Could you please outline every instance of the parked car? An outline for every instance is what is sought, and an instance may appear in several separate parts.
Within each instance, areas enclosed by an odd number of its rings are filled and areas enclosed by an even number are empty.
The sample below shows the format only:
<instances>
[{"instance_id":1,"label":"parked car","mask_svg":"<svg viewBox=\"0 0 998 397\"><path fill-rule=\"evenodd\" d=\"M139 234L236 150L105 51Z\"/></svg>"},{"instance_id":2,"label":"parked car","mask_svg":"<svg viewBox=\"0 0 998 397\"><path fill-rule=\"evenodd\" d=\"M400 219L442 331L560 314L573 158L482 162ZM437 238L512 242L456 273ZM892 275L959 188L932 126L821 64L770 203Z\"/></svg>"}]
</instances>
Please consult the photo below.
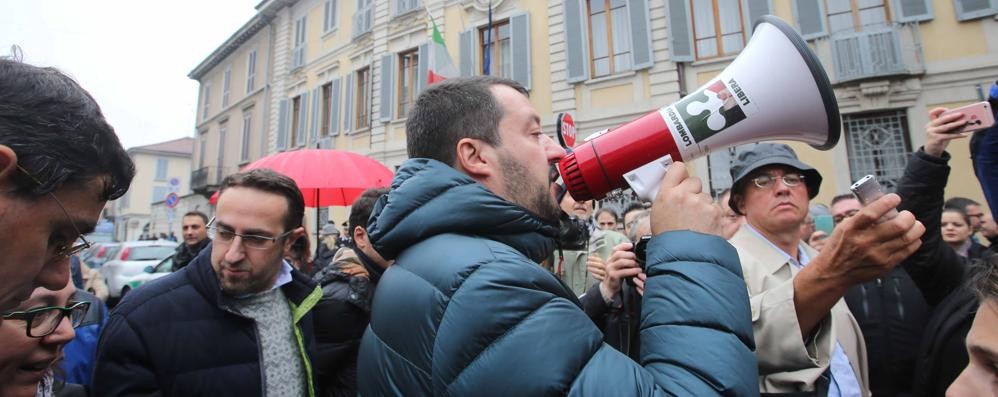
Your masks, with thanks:
<instances>
[{"instance_id":1,"label":"parked car","mask_svg":"<svg viewBox=\"0 0 998 397\"><path fill-rule=\"evenodd\" d=\"M173 268L173 255L171 255L164 259L154 266L147 266L142 273L126 278L123 286L120 292L120 297L122 298L129 292L148 282L165 276L171 273Z\"/></svg>"},{"instance_id":2,"label":"parked car","mask_svg":"<svg viewBox=\"0 0 998 397\"><path fill-rule=\"evenodd\" d=\"M120 299L122 290L125 286L126 280L130 277L143 273L146 267L156 265L165 258L172 255L176 249L177 243L163 240L155 241L133 241L121 243L121 246L114 257L101 265L98 271L103 275L108 286L110 299Z\"/></svg>"},{"instance_id":3,"label":"parked car","mask_svg":"<svg viewBox=\"0 0 998 397\"><path fill-rule=\"evenodd\" d=\"M90 267L96 269L100 267L105 262L116 255L118 251L121 247L121 243L109 242L103 243L95 243L92 247L85 251L80 255L82 261Z\"/></svg>"}]
</instances>

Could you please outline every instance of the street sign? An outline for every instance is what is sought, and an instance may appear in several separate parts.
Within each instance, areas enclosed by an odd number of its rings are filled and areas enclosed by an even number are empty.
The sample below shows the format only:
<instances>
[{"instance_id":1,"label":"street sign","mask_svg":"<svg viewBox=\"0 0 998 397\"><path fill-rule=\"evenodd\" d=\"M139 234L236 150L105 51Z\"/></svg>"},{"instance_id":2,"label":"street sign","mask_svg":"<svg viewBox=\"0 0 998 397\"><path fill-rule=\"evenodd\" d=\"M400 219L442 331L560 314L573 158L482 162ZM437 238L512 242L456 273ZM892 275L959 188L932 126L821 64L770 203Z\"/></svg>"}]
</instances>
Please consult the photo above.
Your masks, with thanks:
<instances>
[{"instance_id":1,"label":"street sign","mask_svg":"<svg viewBox=\"0 0 998 397\"><path fill-rule=\"evenodd\" d=\"M177 193L173 192L172 192L168 194L167 195L165 199L165 203L168 208L175 208L178 203L179 203L179 199L180 199Z\"/></svg>"},{"instance_id":2,"label":"street sign","mask_svg":"<svg viewBox=\"0 0 998 397\"><path fill-rule=\"evenodd\" d=\"M174 177L169 179L169 185L172 186L179 186L180 182L179 178Z\"/></svg>"}]
</instances>

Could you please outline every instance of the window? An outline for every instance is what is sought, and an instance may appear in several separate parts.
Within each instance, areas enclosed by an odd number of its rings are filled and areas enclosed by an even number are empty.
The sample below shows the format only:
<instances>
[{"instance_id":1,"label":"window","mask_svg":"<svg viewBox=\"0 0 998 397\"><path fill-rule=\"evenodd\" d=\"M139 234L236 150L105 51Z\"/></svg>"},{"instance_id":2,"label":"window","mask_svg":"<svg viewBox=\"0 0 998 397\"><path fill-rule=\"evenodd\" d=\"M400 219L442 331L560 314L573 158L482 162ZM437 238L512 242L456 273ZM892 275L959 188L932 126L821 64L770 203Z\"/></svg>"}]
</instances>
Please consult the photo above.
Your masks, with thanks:
<instances>
[{"instance_id":1,"label":"window","mask_svg":"<svg viewBox=\"0 0 998 397\"><path fill-rule=\"evenodd\" d=\"M163 181L167 179L168 167L168 159L162 158L158 158L156 163L155 176L155 180L159 181Z\"/></svg>"},{"instance_id":2,"label":"window","mask_svg":"<svg viewBox=\"0 0 998 397\"><path fill-rule=\"evenodd\" d=\"M842 32L856 32L863 31L863 26L885 26L890 19L884 0L861 0L857 1L841 0L826 0L826 6L829 30L831 34Z\"/></svg>"},{"instance_id":3,"label":"window","mask_svg":"<svg viewBox=\"0 0 998 397\"><path fill-rule=\"evenodd\" d=\"M223 169L224 171L225 159L226 140L227 130L227 124L221 124L219 129L218 150L218 158L217 162L218 168L217 173L218 171L217 181L220 182L225 175Z\"/></svg>"},{"instance_id":4,"label":"window","mask_svg":"<svg viewBox=\"0 0 998 397\"><path fill-rule=\"evenodd\" d=\"M370 75L370 67L365 67L356 71L355 100L355 130L366 128L370 126L370 93L368 87Z\"/></svg>"},{"instance_id":5,"label":"window","mask_svg":"<svg viewBox=\"0 0 998 397\"><path fill-rule=\"evenodd\" d=\"M326 0L324 6L323 33L326 33L332 30L336 27L337 9L337 0Z\"/></svg>"},{"instance_id":6,"label":"window","mask_svg":"<svg viewBox=\"0 0 998 397\"><path fill-rule=\"evenodd\" d=\"M304 120L300 117L303 109L302 98L301 96L297 96L292 99L291 108L291 125L290 129L291 137L291 141L293 145L297 146L300 139L302 139L299 133L299 129Z\"/></svg>"},{"instance_id":7,"label":"window","mask_svg":"<svg viewBox=\"0 0 998 397\"><path fill-rule=\"evenodd\" d=\"M903 174L910 147L908 140L908 122L904 109L883 112L855 115L843 115L843 128L846 138L851 180L855 181L866 175L875 175L888 192L894 191L898 181Z\"/></svg>"},{"instance_id":8,"label":"window","mask_svg":"<svg viewBox=\"0 0 998 397\"><path fill-rule=\"evenodd\" d=\"M225 70L223 77L222 107L223 109L229 105L230 92L231 72L231 66Z\"/></svg>"},{"instance_id":9,"label":"window","mask_svg":"<svg viewBox=\"0 0 998 397\"><path fill-rule=\"evenodd\" d=\"M740 0L715 0L709 1L698 0L690 2L693 18L693 28L697 60L736 54L744 48L745 38L742 24L743 18L740 5Z\"/></svg>"},{"instance_id":10,"label":"window","mask_svg":"<svg viewBox=\"0 0 998 397\"><path fill-rule=\"evenodd\" d=\"M958 21L964 21L993 15L998 13L998 0L954 0L954 5Z\"/></svg>"},{"instance_id":11,"label":"window","mask_svg":"<svg viewBox=\"0 0 998 397\"><path fill-rule=\"evenodd\" d=\"M480 52L482 55L480 62L482 66L481 74L497 76L507 78L511 78L511 64L510 31L509 20L493 24L492 28L485 27L479 30L479 34Z\"/></svg>"},{"instance_id":12,"label":"window","mask_svg":"<svg viewBox=\"0 0 998 397\"><path fill-rule=\"evenodd\" d=\"M203 85L203 96L202 94L203 101L202 120L207 120L209 116L210 104L211 83L206 81Z\"/></svg>"},{"instance_id":13,"label":"window","mask_svg":"<svg viewBox=\"0 0 998 397\"><path fill-rule=\"evenodd\" d=\"M627 10L627 4L625 0L589 0L587 4L587 12L589 24L590 42L590 68L593 77L605 76L625 71L631 69L631 40L629 30L630 25Z\"/></svg>"},{"instance_id":14,"label":"window","mask_svg":"<svg viewBox=\"0 0 998 397\"><path fill-rule=\"evenodd\" d=\"M292 62L292 69L302 67L305 62L306 23L306 16L303 16L296 20Z\"/></svg>"},{"instance_id":15,"label":"window","mask_svg":"<svg viewBox=\"0 0 998 397\"><path fill-rule=\"evenodd\" d=\"M353 37L357 37L371 31L373 22L373 0L357 0L356 12L354 15L352 20L353 24Z\"/></svg>"},{"instance_id":16,"label":"window","mask_svg":"<svg viewBox=\"0 0 998 397\"><path fill-rule=\"evenodd\" d=\"M250 51L247 58L247 68L246 91L247 94L251 93L255 87L255 82L256 62L257 52L254 48L254 50Z\"/></svg>"},{"instance_id":17,"label":"window","mask_svg":"<svg viewBox=\"0 0 998 397\"><path fill-rule=\"evenodd\" d=\"M332 90L332 82L321 85L321 104L320 135L325 136L330 132L331 126L331 112Z\"/></svg>"},{"instance_id":18,"label":"window","mask_svg":"<svg viewBox=\"0 0 998 397\"><path fill-rule=\"evenodd\" d=\"M170 188L167 186L154 186L152 192L151 203L161 202L165 200L167 195L171 192Z\"/></svg>"},{"instance_id":19,"label":"window","mask_svg":"<svg viewBox=\"0 0 998 397\"><path fill-rule=\"evenodd\" d=\"M410 12L419 8L422 6L421 0L394 0L395 7L393 15L398 16Z\"/></svg>"},{"instance_id":20,"label":"window","mask_svg":"<svg viewBox=\"0 0 998 397\"><path fill-rule=\"evenodd\" d=\"M398 117L405 117L413 104L416 96L415 86L418 79L418 49L415 49L399 54L398 103Z\"/></svg>"},{"instance_id":21,"label":"window","mask_svg":"<svg viewBox=\"0 0 998 397\"><path fill-rule=\"evenodd\" d=\"M252 114L244 114L243 120L242 131L242 136L240 160L242 162L249 161L250 142L252 122Z\"/></svg>"},{"instance_id":22,"label":"window","mask_svg":"<svg viewBox=\"0 0 998 397\"><path fill-rule=\"evenodd\" d=\"M205 135L206 131L200 134L199 139L199 150L198 154L199 168L203 168L205 166L206 146L206 140Z\"/></svg>"}]
</instances>

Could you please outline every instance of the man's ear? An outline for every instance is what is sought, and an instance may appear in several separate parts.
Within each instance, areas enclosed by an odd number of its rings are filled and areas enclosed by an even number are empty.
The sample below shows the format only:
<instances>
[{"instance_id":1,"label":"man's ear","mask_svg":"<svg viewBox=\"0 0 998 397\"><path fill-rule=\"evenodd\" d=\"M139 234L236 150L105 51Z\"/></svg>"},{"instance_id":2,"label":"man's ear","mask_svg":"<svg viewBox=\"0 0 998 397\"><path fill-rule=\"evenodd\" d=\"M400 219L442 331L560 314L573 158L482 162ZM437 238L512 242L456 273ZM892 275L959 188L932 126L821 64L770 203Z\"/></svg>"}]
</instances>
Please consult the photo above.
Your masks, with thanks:
<instances>
[{"instance_id":1,"label":"man's ear","mask_svg":"<svg viewBox=\"0 0 998 397\"><path fill-rule=\"evenodd\" d=\"M9 147L5 145L0 145L0 186L6 186L10 184L10 179L17 171L18 159L16 153Z\"/></svg>"},{"instance_id":2,"label":"man's ear","mask_svg":"<svg viewBox=\"0 0 998 397\"><path fill-rule=\"evenodd\" d=\"M305 231L304 227L300 226L295 229L285 238L284 245L284 255L286 256L290 255L290 250L295 241L305 235Z\"/></svg>"},{"instance_id":3,"label":"man's ear","mask_svg":"<svg viewBox=\"0 0 998 397\"><path fill-rule=\"evenodd\" d=\"M494 168L498 160L494 157L494 148L484 141L471 138L463 138L457 143L455 165L458 170L462 171L477 180L490 178L495 172Z\"/></svg>"},{"instance_id":4,"label":"man's ear","mask_svg":"<svg viewBox=\"0 0 998 397\"><path fill-rule=\"evenodd\" d=\"M357 248L361 248L365 245L369 244L368 236L366 232L366 229L360 226L356 226L352 232L352 237L354 244Z\"/></svg>"}]
</instances>

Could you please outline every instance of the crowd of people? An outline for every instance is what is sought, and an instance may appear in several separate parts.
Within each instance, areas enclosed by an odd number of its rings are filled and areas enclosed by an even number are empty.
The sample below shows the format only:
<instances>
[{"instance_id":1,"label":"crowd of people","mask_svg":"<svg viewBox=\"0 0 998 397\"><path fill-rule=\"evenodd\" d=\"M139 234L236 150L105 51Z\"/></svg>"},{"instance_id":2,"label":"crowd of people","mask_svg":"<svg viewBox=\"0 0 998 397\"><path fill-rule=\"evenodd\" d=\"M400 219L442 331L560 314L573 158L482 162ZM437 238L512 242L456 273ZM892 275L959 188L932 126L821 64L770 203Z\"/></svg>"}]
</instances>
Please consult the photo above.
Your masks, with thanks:
<instances>
[{"instance_id":1,"label":"crowd of people","mask_svg":"<svg viewBox=\"0 0 998 397\"><path fill-rule=\"evenodd\" d=\"M998 208L998 130L978 132L968 141L986 204L943 196L950 174L948 146L973 134L953 132L967 121L940 108L930 111L924 146L913 152L895 191L863 206L852 194L839 194L826 206L813 202L822 188L822 174L784 144L762 143L740 148L731 169L732 187L713 199L681 161L669 167L654 203L635 201L624 208L573 199L554 166L566 152L541 129L541 118L518 83L495 77L455 78L430 86L419 96L406 121L408 156L389 188L368 189L353 204L342 233L333 222L320 229L314 251L303 224L304 199L291 178L267 169L235 173L222 180L213 218L195 211L182 216L183 243L176 248L173 272L130 293L111 311L70 275L74 255L91 246L84 236L94 229L105 203L126 193L135 168L91 95L61 72L2 57L0 61L0 252L0 396L263 395L271 396L592 395L980 396L998 394L998 229L986 208ZM992 90L992 106L998 104L998 84Z\"/></svg>"}]
</instances>

